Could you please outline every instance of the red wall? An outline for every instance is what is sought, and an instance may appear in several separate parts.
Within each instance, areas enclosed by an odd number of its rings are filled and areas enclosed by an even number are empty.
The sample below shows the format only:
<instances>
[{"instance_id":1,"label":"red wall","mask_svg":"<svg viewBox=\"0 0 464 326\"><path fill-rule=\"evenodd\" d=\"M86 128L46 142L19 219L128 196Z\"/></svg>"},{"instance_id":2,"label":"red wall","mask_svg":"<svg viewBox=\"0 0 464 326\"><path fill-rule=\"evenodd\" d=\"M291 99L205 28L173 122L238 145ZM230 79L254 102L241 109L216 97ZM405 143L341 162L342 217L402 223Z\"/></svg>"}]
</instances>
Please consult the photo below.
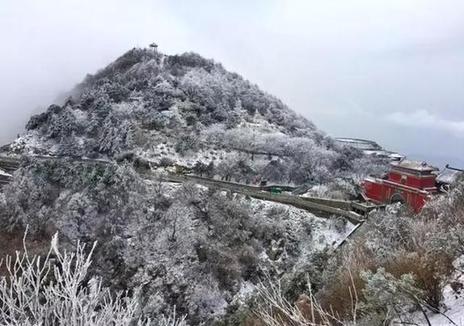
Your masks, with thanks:
<instances>
[{"instance_id":1,"label":"red wall","mask_svg":"<svg viewBox=\"0 0 464 326\"><path fill-rule=\"evenodd\" d=\"M370 199L375 202L389 204L391 201L393 195L397 193L401 195L404 200L413 210L416 213L420 212L425 203L426 199L426 195L410 190L400 188L393 185L384 184L379 178L375 180L364 180L364 194ZM420 180L422 179L414 178L412 180Z\"/></svg>"},{"instance_id":2,"label":"red wall","mask_svg":"<svg viewBox=\"0 0 464 326\"><path fill-rule=\"evenodd\" d=\"M389 181L390 181L419 189L430 188L435 187L436 185L436 176L433 175L420 177L418 176L403 174L396 172L393 171L389 173ZM403 176L407 177L406 178L405 182L403 184L402 179Z\"/></svg>"}]
</instances>

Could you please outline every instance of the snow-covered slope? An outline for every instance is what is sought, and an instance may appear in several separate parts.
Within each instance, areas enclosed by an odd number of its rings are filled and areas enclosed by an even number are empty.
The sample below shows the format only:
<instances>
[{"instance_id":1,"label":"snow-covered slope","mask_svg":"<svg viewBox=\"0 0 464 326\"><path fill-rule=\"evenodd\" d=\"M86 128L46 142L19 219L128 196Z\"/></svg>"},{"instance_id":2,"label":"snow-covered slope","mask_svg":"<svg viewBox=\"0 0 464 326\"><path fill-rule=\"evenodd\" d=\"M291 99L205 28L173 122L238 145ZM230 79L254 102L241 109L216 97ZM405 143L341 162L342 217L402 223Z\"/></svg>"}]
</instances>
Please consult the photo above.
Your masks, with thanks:
<instances>
[{"instance_id":1,"label":"snow-covered slope","mask_svg":"<svg viewBox=\"0 0 464 326\"><path fill-rule=\"evenodd\" d=\"M146 179L130 162L150 162L154 168L182 169L190 166L196 174L256 184L263 179L282 183L322 183L348 177L353 180L362 169L365 174L368 159L355 149L340 147L307 120L296 114L278 100L236 74L227 71L219 64L192 53L169 56L150 49L133 49L93 76L89 76L71 92L68 100L62 105L51 105L45 112L29 119L26 132L7 148L10 153L52 155L106 159L105 164L66 158L59 160L28 159L15 174L11 183L5 186L0 201L0 224L11 229L29 228L30 235L44 237L58 230L64 245L72 246L76 241L98 242L94 274L100 276L112 289L125 290L139 289L144 312L150 316L168 312L175 305L180 314L186 314L190 325L212 325L225 316L236 318L259 282L267 275L274 281L284 278L296 294L300 285L295 279L303 280L308 272L321 269L328 259L328 251L354 227L344 220L320 218L297 208L266 202L187 183L181 185Z\"/></svg>"},{"instance_id":2,"label":"snow-covered slope","mask_svg":"<svg viewBox=\"0 0 464 326\"><path fill-rule=\"evenodd\" d=\"M241 310L248 308L247 299L251 297L260 281L268 275L274 280L284 277L291 283L293 279L304 277L308 270L320 268L327 259L327 251L347 235L353 226L344 220L320 218L303 210L289 206L267 202L191 184L178 184L144 179L129 165L90 166L83 162L61 160L55 161L32 161L29 166L20 168L0 196L0 221L5 227L18 228L29 226L30 237L43 237L51 232L59 231L62 245L72 246L78 241L89 243L98 241L92 273L103 278L105 284L114 289L127 290L141 289L140 298L145 313L150 316L168 313L175 305L179 314L188 316L189 325L212 325L226 316L238 316Z\"/></svg>"},{"instance_id":3,"label":"snow-covered slope","mask_svg":"<svg viewBox=\"0 0 464 326\"><path fill-rule=\"evenodd\" d=\"M150 49L133 49L99 72L89 76L71 92L68 100L62 106L52 105L43 113L32 117L27 125L27 132L11 146L11 150L18 153L64 155L112 158L129 153L156 163L175 163L191 167L195 166L206 173L246 181L261 179L297 184L312 181L322 182L345 174L360 165L358 161L363 155L355 149L344 150L327 137L310 122L292 111L278 99L264 92L235 73L228 72L219 64L193 53L169 56Z\"/></svg>"}]
</instances>

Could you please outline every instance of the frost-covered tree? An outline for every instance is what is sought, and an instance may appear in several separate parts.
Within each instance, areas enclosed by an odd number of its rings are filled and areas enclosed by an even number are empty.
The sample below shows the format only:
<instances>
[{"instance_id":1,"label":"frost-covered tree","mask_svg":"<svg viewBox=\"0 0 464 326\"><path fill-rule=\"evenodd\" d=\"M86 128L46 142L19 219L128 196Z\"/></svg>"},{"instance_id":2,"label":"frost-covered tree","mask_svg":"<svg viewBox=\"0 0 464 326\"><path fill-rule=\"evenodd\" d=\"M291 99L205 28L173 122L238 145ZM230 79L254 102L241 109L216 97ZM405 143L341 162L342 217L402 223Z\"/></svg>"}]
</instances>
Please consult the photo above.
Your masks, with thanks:
<instances>
[{"instance_id":1,"label":"frost-covered tree","mask_svg":"<svg viewBox=\"0 0 464 326\"><path fill-rule=\"evenodd\" d=\"M271 173L275 182L300 184L307 183L320 183L340 178L361 178L368 173L381 171L382 162L378 164L379 169L365 169L367 159L357 151L339 147L306 119L297 115L278 99L266 93L237 74L226 71L221 65L193 53L170 56L147 49L132 49L96 74L87 76L71 93L72 99L61 106L53 105L45 113L32 117L28 125L29 135L21 147L25 152L56 153L73 156L106 157L112 158L129 149L150 157L166 156L165 150L159 153L156 146L161 140L176 150L171 159L180 162L190 158L197 160L198 151L214 148L231 152L246 153L252 160L245 174L268 175L270 166L264 170L268 163L259 158L255 160L256 155L277 155L284 167L291 167L291 172ZM248 177L236 175L239 180ZM229 160L233 155L222 158ZM231 162L222 165L235 165Z\"/></svg>"},{"instance_id":2,"label":"frost-covered tree","mask_svg":"<svg viewBox=\"0 0 464 326\"><path fill-rule=\"evenodd\" d=\"M176 318L175 313L167 318L163 316L156 320L142 317L136 290L130 298L126 292L112 293L109 289L104 287L100 278L89 275L92 256L96 247L96 243L88 251L84 245L78 243L74 252L63 251L58 248L58 237L56 233L51 242L51 247L46 257L33 256L28 253L26 245L22 253L17 252L15 257L6 257L2 264L7 274L0 278L0 324L7 326L15 326L19 325L30 326L40 325L47 326L63 325L76 326L104 326L108 325L119 326L124 326L132 324L140 326L180 326L185 325L184 318Z\"/></svg>"}]
</instances>

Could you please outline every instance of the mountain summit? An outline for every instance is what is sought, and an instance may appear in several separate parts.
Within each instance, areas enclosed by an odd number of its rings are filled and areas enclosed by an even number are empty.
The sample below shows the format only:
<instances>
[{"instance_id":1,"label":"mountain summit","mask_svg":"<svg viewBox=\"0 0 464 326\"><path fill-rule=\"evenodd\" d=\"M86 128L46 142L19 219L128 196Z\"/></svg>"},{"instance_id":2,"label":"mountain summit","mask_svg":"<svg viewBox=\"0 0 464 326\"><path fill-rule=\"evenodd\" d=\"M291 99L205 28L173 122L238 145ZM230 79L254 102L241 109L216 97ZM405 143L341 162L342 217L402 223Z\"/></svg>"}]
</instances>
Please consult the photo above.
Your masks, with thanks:
<instances>
[{"instance_id":1,"label":"mountain summit","mask_svg":"<svg viewBox=\"0 0 464 326\"><path fill-rule=\"evenodd\" d=\"M46 112L32 117L26 127L27 133L12 145L15 152L37 154L113 158L131 155L155 164L177 164L188 167L196 167L211 174L248 181L254 178L298 184L311 181L321 182L351 168L353 152L340 149L310 122L292 111L278 99L262 91L256 86L235 73L228 72L219 64L193 53L178 55L164 55L154 48L144 49L134 48L94 75L89 75L71 93L64 105L51 105Z\"/></svg>"}]
</instances>

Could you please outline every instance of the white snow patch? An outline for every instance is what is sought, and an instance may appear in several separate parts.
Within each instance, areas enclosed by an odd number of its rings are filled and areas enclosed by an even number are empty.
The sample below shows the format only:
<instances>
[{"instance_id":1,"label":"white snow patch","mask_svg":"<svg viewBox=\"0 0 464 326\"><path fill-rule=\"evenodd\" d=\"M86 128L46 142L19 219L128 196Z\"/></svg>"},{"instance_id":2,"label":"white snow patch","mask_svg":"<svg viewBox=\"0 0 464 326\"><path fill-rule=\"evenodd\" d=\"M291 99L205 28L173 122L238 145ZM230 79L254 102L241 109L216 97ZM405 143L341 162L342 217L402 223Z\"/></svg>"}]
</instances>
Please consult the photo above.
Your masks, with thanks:
<instances>
[{"instance_id":1,"label":"white snow patch","mask_svg":"<svg viewBox=\"0 0 464 326\"><path fill-rule=\"evenodd\" d=\"M114 112L123 113L128 113L134 110L134 107L138 104L136 103L126 102L122 102L120 103L116 103L112 104L112 109Z\"/></svg>"},{"instance_id":2,"label":"white snow patch","mask_svg":"<svg viewBox=\"0 0 464 326\"><path fill-rule=\"evenodd\" d=\"M73 114L77 121L84 121L88 119L88 115L87 112L83 111L79 109L73 109L75 110L71 110L72 114Z\"/></svg>"},{"instance_id":3,"label":"white snow patch","mask_svg":"<svg viewBox=\"0 0 464 326\"><path fill-rule=\"evenodd\" d=\"M328 186L323 184L319 185L316 185L310 188L308 192L305 193L301 196L306 197L324 197L327 193L329 190Z\"/></svg>"},{"instance_id":4,"label":"white snow patch","mask_svg":"<svg viewBox=\"0 0 464 326\"><path fill-rule=\"evenodd\" d=\"M80 146L84 146L85 142L85 138L83 137L75 137L76 143Z\"/></svg>"},{"instance_id":5,"label":"white snow patch","mask_svg":"<svg viewBox=\"0 0 464 326\"><path fill-rule=\"evenodd\" d=\"M303 250L307 251L308 256L309 255L316 251L322 250L328 246L333 247L347 236L355 226L347 220L345 229L341 231L336 229L334 226L334 219L319 217L305 210L297 208L293 206L267 201L256 199L250 199L251 207L255 214L267 214L273 208L278 208L286 210L287 215L286 219L289 227L293 228L300 232L308 232L304 228L304 221L311 225L311 236L313 241L305 242L311 245ZM306 256L305 254L301 256Z\"/></svg>"},{"instance_id":6,"label":"white snow patch","mask_svg":"<svg viewBox=\"0 0 464 326\"><path fill-rule=\"evenodd\" d=\"M244 302L248 299L254 295L256 287L253 283L252 283L248 281L242 283L240 289L234 298L234 303L239 302Z\"/></svg>"},{"instance_id":7,"label":"white snow patch","mask_svg":"<svg viewBox=\"0 0 464 326\"><path fill-rule=\"evenodd\" d=\"M43 151L49 147L49 144L46 142L41 140L39 134L35 131L28 131L27 133L22 135L15 140L10 146L10 150L13 152L21 152L27 155L34 155L38 150Z\"/></svg>"},{"instance_id":8,"label":"white snow patch","mask_svg":"<svg viewBox=\"0 0 464 326\"><path fill-rule=\"evenodd\" d=\"M1 169L0 170L0 176L10 177L13 175L9 174Z\"/></svg>"},{"instance_id":9,"label":"white snow patch","mask_svg":"<svg viewBox=\"0 0 464 326\"><path fill-rule=\"evenodd\" d=\"M464 273L461 268L464 264L464 256L460 256L454 263L456 270L443 289L442 293L443 295L443 299L441 311L441 314L427 313L430 323L434 326L438 325L443 326L464 326ZM416 325L426 326L428 325L422 313L415 312L412 319Z\"/></svg>"}]
</instances>

